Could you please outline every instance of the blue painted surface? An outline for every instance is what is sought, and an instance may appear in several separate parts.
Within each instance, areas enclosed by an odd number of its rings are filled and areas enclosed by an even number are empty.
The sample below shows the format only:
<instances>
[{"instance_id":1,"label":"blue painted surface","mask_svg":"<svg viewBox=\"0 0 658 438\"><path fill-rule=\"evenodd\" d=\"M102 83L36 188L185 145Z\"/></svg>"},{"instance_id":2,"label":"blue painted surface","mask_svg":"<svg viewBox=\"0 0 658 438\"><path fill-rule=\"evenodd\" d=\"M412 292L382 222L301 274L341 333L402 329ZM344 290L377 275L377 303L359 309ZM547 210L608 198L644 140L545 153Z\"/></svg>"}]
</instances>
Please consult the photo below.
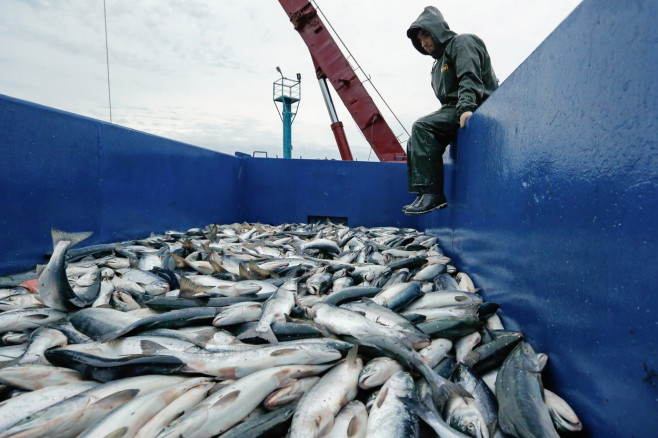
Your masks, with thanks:
<instances>
[{"instance_id":1,"label":"blue painted surface","mask_svg":"<svg viewBox=\"0 0 658 438\"><path fill-rule=\"evenodd\" d=\"M93 231L94 235L85 244L112 242L172 229L200 226L213 222L228 223L238 221L243 214L239 190L243 160L151 135L7 97L0 96L0 139L3 155L0 165L0 203L3 207L0 217L0 274L20 271L43 261L44 255L52 250L50 227L71 231Z\"/></svg>"},{"instance_id":2,"label":"blue painted surface","mask_svg":"<svg viewBox=\"0 0 658 438\"><path fill-rule=\"evenodd\" d=\"M307 222L309 216L324 217L345 217L349 226L389 226L412 227L416 225L415 219L404 215L401 210L402 205L410 202L413 198L406 190L406 186L401 183L406 177L406 167L400 163L376 163L320 160L294 160L248 159L246 163L246 177L242 192L245 200L245 220L249 222L279 223L296 222Z\"/></svg>"},{"instance_id":3,"label":"blue painted surface","mask_svg":"<svg viewBox=\"0 0 658 438\"><path fill-rule=\"evenodd\" d=\"M306 222L309 216L346 217L349 225L415 227L436 234L457 267L469 274L488 300L499 302L507 328L522 330L537 350L550 354L544 382L577 409L589 437L650 437L658 427L656 378L648 374L658 368L656 341L658 265L658 168L656 146L658 136L657 31L658 2L646 0L628 1L621 9L616 1L585 1L532 55L473 116L447 155L446 188L450 208L421 217L404 217L399 208L413 198L406 191L406 172L403 164L249 158L224 155L6 97L0 97L0 142L4 154L0 164L0 273L13 272L42 260L51 249L49 227L73 231L91 230L96 233L87 243L110 242L172 229L240 221L272 223Z\"/></svg>"}]
</instances>

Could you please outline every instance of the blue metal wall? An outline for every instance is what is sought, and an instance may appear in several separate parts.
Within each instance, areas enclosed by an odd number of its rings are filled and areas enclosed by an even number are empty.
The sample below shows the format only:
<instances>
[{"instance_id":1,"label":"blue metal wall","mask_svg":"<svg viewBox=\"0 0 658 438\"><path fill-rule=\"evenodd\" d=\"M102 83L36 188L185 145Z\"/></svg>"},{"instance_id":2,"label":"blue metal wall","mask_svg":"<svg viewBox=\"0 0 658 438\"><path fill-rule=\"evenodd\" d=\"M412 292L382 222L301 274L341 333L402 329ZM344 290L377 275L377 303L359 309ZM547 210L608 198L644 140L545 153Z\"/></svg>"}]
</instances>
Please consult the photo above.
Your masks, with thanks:
<instances>
[{"instance_id":1,"label":"blue metal wall","mask_svg":"<svg viewBox=\"0 0 658 438\"><path fill-rule=\"evenodd\" d=\"M246 177L242 195L245 200L245 220L251 222L277 223L296 222L307 222L309 216L346 218L349 226L383 226L416 227L416 220L402 213L401 207L414 199L406 190L406 166L401 163L379 163L315 160L292 160L246 159Z\"/></svg>"},{"instance_id":2,"label":"blue metal wall","mask_svg":"<svg viewBox=\"0 0 658 438\"><path fill-rule=\"evenodd\" d=\"M507 326L524 331L534 347L550 355L547 385L573 404L592 437L654 437L658 428L658 378L654 377L658 366L658 295L655 288L658 283L658 155L656 150L658 138L658 31L656 25L658 2L652 0L620 2L585 0L474 115L468 129L461 131L449 176L450 228L438 223L440 212L423 218L419 228L434 229L462 269L469 273L488 299L500 303Z\"/></svg>"},{"instance_id":3,"label":"blue metal wall","mask_svg":"<svg viewBox=\"0 0 658 438\"><path fill-rule=\"evenodd\" d=\"M172 229L204 225L211 222L228 223L238 221L243 215L241 200L239 196L241 159L225 155L18 100L0 95L0 206L0 274L19 271L42 261L45 253L52 251L50 227L71 231L93 231L94 235L85 243L112 242Z\"/></svg>"},{"instance_id":4,"label":"blue metal wall","mask_svg":"<svg viewBox=\"0 0 658 438\"><path fill-rule=\"evenodd\" d=\"M471 275L487 299L501 303L506 326L524 331L533 345L550 356L545 383L572 404L580 415L587 430L582 437L650 437L657 428L656 350L658 262L658 174L656 146L658 135L657 31L658 1L643 0L623 2L586 0L532 55L475 114L449 153L453 161L446 166L446 189L450 208L418 218L405 217L399 208L413 197L406 193L406 172L402 164L240 158L216 153L85 118L0 96L0 268L0 274L17 271L39 262L50 249L49 227L73 231L91 230L96 233L89 243L116 241L171 229L239 221L272 223L305 222L309 216L346 217L350 225L415 227L435 233L458 267Z\"/></svg>"}]
</instances>

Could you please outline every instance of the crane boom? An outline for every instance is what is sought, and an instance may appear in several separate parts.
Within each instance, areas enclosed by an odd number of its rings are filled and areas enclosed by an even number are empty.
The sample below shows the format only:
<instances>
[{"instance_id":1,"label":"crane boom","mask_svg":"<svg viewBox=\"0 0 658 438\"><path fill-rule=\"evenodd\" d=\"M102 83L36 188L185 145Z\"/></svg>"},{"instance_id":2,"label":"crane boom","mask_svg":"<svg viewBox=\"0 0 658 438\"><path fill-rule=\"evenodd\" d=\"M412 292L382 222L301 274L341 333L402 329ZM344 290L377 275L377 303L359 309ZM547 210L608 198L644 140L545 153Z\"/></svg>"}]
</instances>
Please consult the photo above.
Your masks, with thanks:
<instances>
[{"instance_id":1,"label":"crane boom","mask_svg":"<svg viewBox=\"0 0 658 438\"><path fill-rule=\"evenodd\" d=\"M317 76L321 80L326 79L333 87L377 156L380 161L403 161L407 158L405 153L394 133L384 119L365 87L318 15L317 10L306 0L279 0L294 26L306 44L310 52ZM345 146L341 142L336 134L341 156L345 159L343 152ZM336 128L333 123L332 128L336 132Z\"/></svg>"}]
</instances>

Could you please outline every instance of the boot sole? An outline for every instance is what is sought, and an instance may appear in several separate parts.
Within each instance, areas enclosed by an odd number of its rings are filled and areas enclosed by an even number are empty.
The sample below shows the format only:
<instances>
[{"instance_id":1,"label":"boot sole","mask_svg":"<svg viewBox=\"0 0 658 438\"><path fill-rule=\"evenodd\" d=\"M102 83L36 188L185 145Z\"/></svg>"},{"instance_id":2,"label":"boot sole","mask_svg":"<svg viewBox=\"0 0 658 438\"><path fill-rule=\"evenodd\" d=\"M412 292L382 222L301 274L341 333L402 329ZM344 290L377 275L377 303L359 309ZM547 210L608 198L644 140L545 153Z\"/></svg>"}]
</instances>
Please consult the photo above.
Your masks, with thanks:
<instances>
[{"instance_id":1,"label":"boot sole","mask_svg":"<svg viewBox=\"0 0 658 438\"><path fill-rule=\"evenodd\" d=\"M447 202L445 202L434 207L426 210L420 211L413 211L403 210L403 212L407 215L419 215L428 213L434 210L438 210L447 207Z\"/></svg>"}]
</instances>

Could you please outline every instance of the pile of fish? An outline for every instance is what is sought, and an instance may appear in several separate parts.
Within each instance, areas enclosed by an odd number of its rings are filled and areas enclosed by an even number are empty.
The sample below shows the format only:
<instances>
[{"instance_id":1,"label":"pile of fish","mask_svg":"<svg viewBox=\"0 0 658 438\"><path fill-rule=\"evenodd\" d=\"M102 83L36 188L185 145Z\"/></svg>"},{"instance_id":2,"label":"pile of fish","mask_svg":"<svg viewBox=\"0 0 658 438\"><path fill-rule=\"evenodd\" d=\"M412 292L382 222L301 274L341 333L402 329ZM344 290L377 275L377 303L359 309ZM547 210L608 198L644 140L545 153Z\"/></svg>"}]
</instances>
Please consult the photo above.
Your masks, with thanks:
<instances>
[{"instance_id":1,"label":"pile of fish","mask_svg":"<svg viewBox=\"0 0 658 438\"><path fill-rule=\"evenodd\" d=\"M559 433L582 430L578 417L563 399L542 387L541 373L548 356L536 353L519 332L504 330L495 304L484 302L468 275L452 266L434 238L409 228L353 228L327 222L311 224L235 224L169 232L133 241L73 248L90 234L53 231L53 251L46 265L24 274L0 278L0 437L254 437L258 436L321 437L558 437Z\"/></svg>"}]
</instances>

